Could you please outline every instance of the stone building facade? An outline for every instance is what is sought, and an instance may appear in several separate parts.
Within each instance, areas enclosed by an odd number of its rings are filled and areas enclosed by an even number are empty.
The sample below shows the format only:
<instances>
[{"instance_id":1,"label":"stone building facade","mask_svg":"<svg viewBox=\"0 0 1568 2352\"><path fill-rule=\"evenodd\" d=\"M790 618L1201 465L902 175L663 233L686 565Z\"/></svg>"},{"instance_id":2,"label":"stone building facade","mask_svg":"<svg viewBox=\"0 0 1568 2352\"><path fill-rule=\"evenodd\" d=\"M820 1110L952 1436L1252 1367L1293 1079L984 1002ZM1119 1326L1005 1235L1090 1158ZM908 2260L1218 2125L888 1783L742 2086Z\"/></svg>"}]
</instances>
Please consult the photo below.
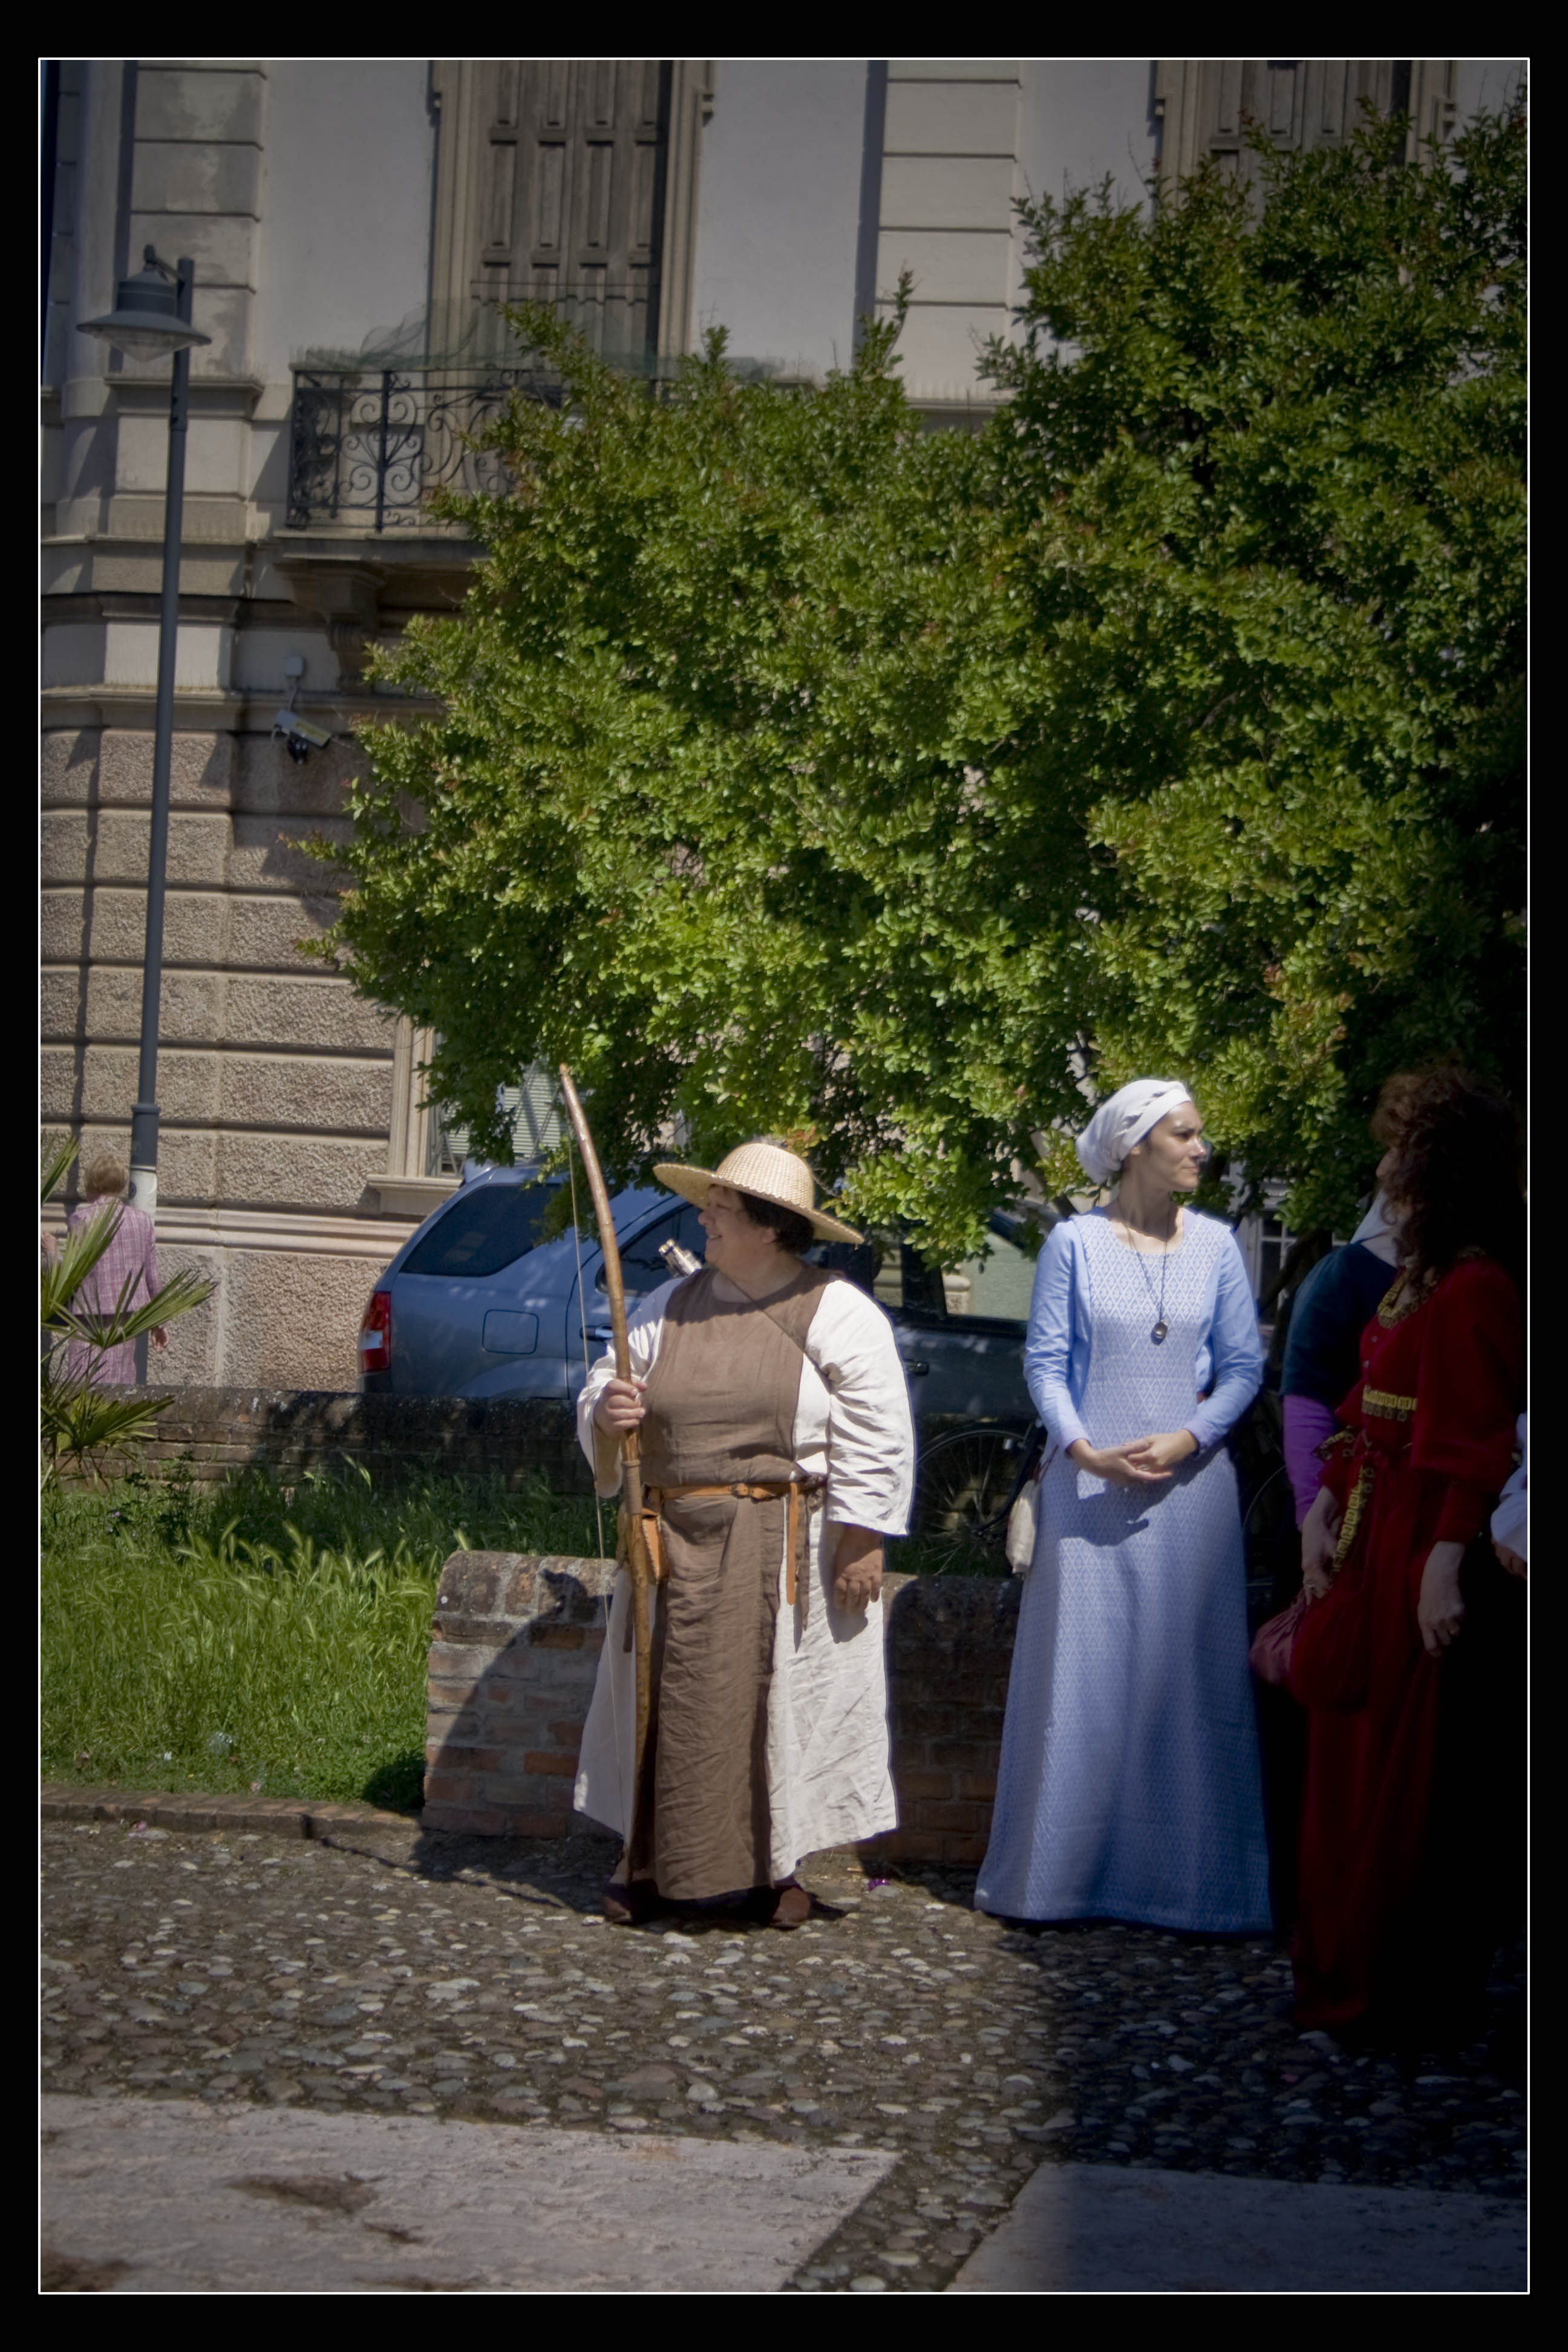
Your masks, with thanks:
<instances>
[{"instance_id":1,"label":"stone building facade","mask_svg":"<svg viewBox=\"0 0 1568 2352\"><path fill-rule=\"evenodd\" d=\"M418 1067L429 1043L302 951L331 919L326 875L301 843L340 837L356 724L389 707L363 678L367 647L460 599L476 551L427 514L429 489L473 463L458 436L504 389L498 299L552 298L628 363L660 369L718 320L738 361L809 378L850 357L858 324L910 268L915 295L902 345L910 393L935 422L984 414L976 347L1009 326L1024 258L1013 208L1020 194L1110 175L1133 197L1214 153L1246 170L1245 120L1293 144L1341 138L1361 100L1405 107L1436 138L1518 78L1510 61L64 60L47 76L44 388L43 1115L47 1125L124 1147L135 1092L169 368L108 350L76 324L106 310L145 244L195 263L195 321L212 340L195 354L183 559L161 1066L160 1238L165 1265L197 1265L216 1281L210 1304L176 1326L159 1376L207 1386L350 1387L361 1308L378 1270L458 1176L438 1112L424 1106ZM289 705L331 737L300 761L275 722Z\"/></svg>"}]
</instances>

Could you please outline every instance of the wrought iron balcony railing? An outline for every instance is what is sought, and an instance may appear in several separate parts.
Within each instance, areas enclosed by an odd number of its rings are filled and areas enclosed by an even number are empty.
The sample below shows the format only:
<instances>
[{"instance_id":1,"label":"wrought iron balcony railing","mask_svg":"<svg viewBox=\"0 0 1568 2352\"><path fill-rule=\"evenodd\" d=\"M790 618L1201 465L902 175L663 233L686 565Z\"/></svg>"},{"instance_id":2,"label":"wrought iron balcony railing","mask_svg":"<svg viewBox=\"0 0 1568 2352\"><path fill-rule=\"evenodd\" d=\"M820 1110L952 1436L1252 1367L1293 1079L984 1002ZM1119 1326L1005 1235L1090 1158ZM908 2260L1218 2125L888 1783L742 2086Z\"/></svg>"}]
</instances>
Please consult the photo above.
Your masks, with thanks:
<instances>
[{"instance_id":1,"label":"wrought iron balcony railing","mask_svg":"<svg viewBox=\"0 0 1568 2352\"><path fill-rule=\"evenodd\" d=\"M297 368L291 413L288 520L291 529L363 519L376 533L428 525L432 494L438 489L489 492L505 488L505 470L495 453L473 447L472 441L516 389L554 405L562 397L558 381L542 373L519 369L346 372Z\"/></svg>"}]
</instances>

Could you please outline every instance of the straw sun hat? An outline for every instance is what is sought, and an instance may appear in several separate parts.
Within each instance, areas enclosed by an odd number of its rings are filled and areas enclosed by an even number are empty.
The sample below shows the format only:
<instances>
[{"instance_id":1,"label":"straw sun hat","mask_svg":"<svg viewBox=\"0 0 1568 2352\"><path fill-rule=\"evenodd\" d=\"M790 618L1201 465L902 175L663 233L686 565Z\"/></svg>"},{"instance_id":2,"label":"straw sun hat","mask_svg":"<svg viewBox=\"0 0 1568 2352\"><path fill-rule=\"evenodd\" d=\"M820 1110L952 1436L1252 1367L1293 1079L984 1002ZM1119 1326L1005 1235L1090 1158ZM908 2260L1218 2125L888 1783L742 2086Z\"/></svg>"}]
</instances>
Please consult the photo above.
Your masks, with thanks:
<instances>
[{"instance_id":1,"label":"straw sun hat","mask_svg":"<svg viewBox=\"0 0 1568 2352\"><path fill-rule=\"evenodd\" d=\"M676 1164L657 1164L652 1171L656 1180L700 1206L706 1204L710 1185L717 1181L800 1214L823 1237L856 1244L862 1242L862 1234L814 1207L816 1183L806 1161L782 1147L755 1139L730 1152L713 1171Z\"/></svg>"}]
</instances>

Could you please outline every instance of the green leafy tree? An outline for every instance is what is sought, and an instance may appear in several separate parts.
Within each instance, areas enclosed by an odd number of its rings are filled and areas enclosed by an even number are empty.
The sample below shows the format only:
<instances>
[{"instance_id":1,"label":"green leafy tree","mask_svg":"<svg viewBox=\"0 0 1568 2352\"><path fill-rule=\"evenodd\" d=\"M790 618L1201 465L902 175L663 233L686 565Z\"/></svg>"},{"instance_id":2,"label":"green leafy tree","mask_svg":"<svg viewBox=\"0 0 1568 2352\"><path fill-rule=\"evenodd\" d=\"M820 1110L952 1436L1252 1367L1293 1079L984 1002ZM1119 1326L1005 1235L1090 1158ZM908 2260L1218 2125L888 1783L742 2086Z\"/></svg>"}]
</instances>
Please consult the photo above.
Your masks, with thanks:
<instances>
[{"instance_id":1,"label":"green leafy tree","mask_svg":"<svg viewBox=\"0 0 1568 2352\"><path fill-rule=\"evenodd\" d=\"M946 1263L971 1250L1022 1162L1058 1187L1083 1093L1150 1068L1192 1080L1234 1177L1291 1176L1297 1221L1342 1218L1368 1172L1364 1109L1387 1069L1445 1048L1513 1077L1518 1058L1522 541L1523 130L1507 120L1475 126L1446 158L1405 165L1400 128L1374 124L1333 154L1267 157L1261 197L1205 176L1152 215L1086 194L1036 207L1023 341L988 358L1006 403L983 435L924 432L898 382L895 320L868 334L854 367L814 391L735 378L718 334L659 396L614 373L542 312L517 320L562 378L561 407L517 402L497 432L512 491L450 505L488 552L460 615L415 625L384 669L445 704L440 720L371 729L335 951L364 992L439 1033L430 1091L471 1119L478 1147L505 1155L494 1092L531 1062L574 1064L615 1172L636 1172L673 1114L703 1155L761 1129L799 1132L861 1218L909 1217Z\"/></svg>"},{"instance_id":2,"label":"green leafy tree","mask_svg":"<svg viewBox=\"0 0 1568 2352\"><path fill-rule=\"evenodd\" d=\"M994 901L1005 821L987 816L982 761L1027 698L1008 611L974 441L923 432L893 372L897 321L868 333L856 365L816 391L736 380L717 333L661 399L605 366L542 314L519 320L562 374L563 408L518 402L497 436L516 488L454 507L489 551L461 618L416 624L387 667L395 678L444 699L442 720L371 730L372 773L353 795L353 881L333 942L363 989L438 1032L430 1089L470 1118L478 1147L505 1152L494 1091L529 1063L568 1060L591 1096L601 1152L622 1175L644 1163L664 1120L680 1113L699 1154L769 1129L812 1138L820 1175L849 1174L859 1214L915 1216L940 1251L963 1253L1040 1110L1070 1092L1049 1012L1072 896L1062 876L1054 926L1019 922Z\"/></svg>"},{"instance_id":3,"label":"green leafy tree","mask_svg":"<svg viewBox=\"0 0 1568 2352\"><path fill-rule=\"evenodd\" d=\"M1089 793L1082 819L1096 869L1080 930L1094 1011L1093 1071L1103 1087L1146 1069L1190 1076L1236 1171L1289 1177L1298 1226L1344 1219L1370 1169L1364 1117L1381 1081L1396 1067L1454 1052L1517 1087L1522 1066L1525 505L1525 134L1520 115L1477 122L1448 152L1405 163L1404 123L1372 121L1341 150L1293 156L1260 145L1262 197L1210 171L1151 217L1086 193L1032 207L1026 339L990 356L991 373L1011 397L994 435L1002 488L1046 666L1040 803Z\"/></svg>"}]
</instances>

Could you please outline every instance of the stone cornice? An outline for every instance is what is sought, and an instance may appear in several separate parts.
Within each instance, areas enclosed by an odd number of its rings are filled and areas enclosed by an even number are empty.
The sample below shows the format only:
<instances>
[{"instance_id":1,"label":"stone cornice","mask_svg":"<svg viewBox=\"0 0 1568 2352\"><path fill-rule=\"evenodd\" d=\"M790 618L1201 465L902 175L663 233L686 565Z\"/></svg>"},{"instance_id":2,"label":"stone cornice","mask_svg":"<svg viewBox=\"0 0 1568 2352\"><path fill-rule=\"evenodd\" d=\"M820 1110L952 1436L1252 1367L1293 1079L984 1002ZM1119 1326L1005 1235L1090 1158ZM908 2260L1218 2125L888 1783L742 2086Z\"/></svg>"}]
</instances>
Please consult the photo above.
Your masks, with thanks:
<instances>
[{"instance_id":1,"label":"stone cornice","mask_svg":"<svg viewBox=\"0 0 1568 2352\"><path fill-rule=\"evenodd\" d=\"M461 604L480 551L467 539L358 532L332 535L280 530L256 543L257 561L275 572L293 601L326 618L356 607L372 589L379 610L455 611Z\"/></svg>"},{"instance_id":2,"label":"stone cornice","mask_svg":"<svg viewBox=\"0 0 1568 2352\"><path fill-rule=\"evenodd\" d=\"M268 388L264 379L247 376L220 376L193 377L189 386L192 410L250 414ZM112 389L121 408L166 411L170 403L169 377L115 373L100 379Z\"/></svg>"},{"instance_id":3,"label":"stone cornice","mask_svg":"<svg viewBox=\"0 0 1568 2352\"><path fill-rule=\"evenodd\" d=\"M154 688L58 687L44 689L40 697L43 728L47 730L104 728L148 731L153 727ZM270 733L280 698L276 688L266 694L229 693L214 690L180 690L175 698L174 719L175 732ZM319 696L300 696L298 705L313 715L334 714L334 727L342 733L390 718L420 720L441 716L444 705L435 697L378 696L352 690Z\"/></svg>"},{"instance_id":4,"label":"stone cornice","mask_svg":"<svg viewBox=\"0 0 1568 2352\"><path fill-rule=\"evenodd\" d=\"M155 1213L158 1242L163 1247L218 1247L363 1258L384 1265L403 1244L428 1210L377 1217L299 1213L160 1203ZM64 1204L51 1201L43 1213L43 1223L56 1234L65 1231Z\"/></svg>"},{"instance_id":5,"label":"stone cornice","mask_svg":"<svg viewBox=\"0 0 1568 2352\"><path fill-rule=\"evenodd\" d=\"M405 1215L422 1221L460 1187L460 1179L455 1176L422 1176L389 1175L366 1178L367 1188L377 1193L383 1215Z\"/></svg>"},{"instance_id":6,"label":"stone cornice","mask_svg":"<svg viewBox=\"0 0 1568 2352\"><path fill-rule=\"evenodd\" d=\"M157 618L161 606L161 593L154 590L100 589L45 592L39 602L45 625L67 621ZM205 595L185 593L179 597L178 614L180 621L238 625L253 608L251 601L239 596Z\"/></svg>"}]
</instances>

